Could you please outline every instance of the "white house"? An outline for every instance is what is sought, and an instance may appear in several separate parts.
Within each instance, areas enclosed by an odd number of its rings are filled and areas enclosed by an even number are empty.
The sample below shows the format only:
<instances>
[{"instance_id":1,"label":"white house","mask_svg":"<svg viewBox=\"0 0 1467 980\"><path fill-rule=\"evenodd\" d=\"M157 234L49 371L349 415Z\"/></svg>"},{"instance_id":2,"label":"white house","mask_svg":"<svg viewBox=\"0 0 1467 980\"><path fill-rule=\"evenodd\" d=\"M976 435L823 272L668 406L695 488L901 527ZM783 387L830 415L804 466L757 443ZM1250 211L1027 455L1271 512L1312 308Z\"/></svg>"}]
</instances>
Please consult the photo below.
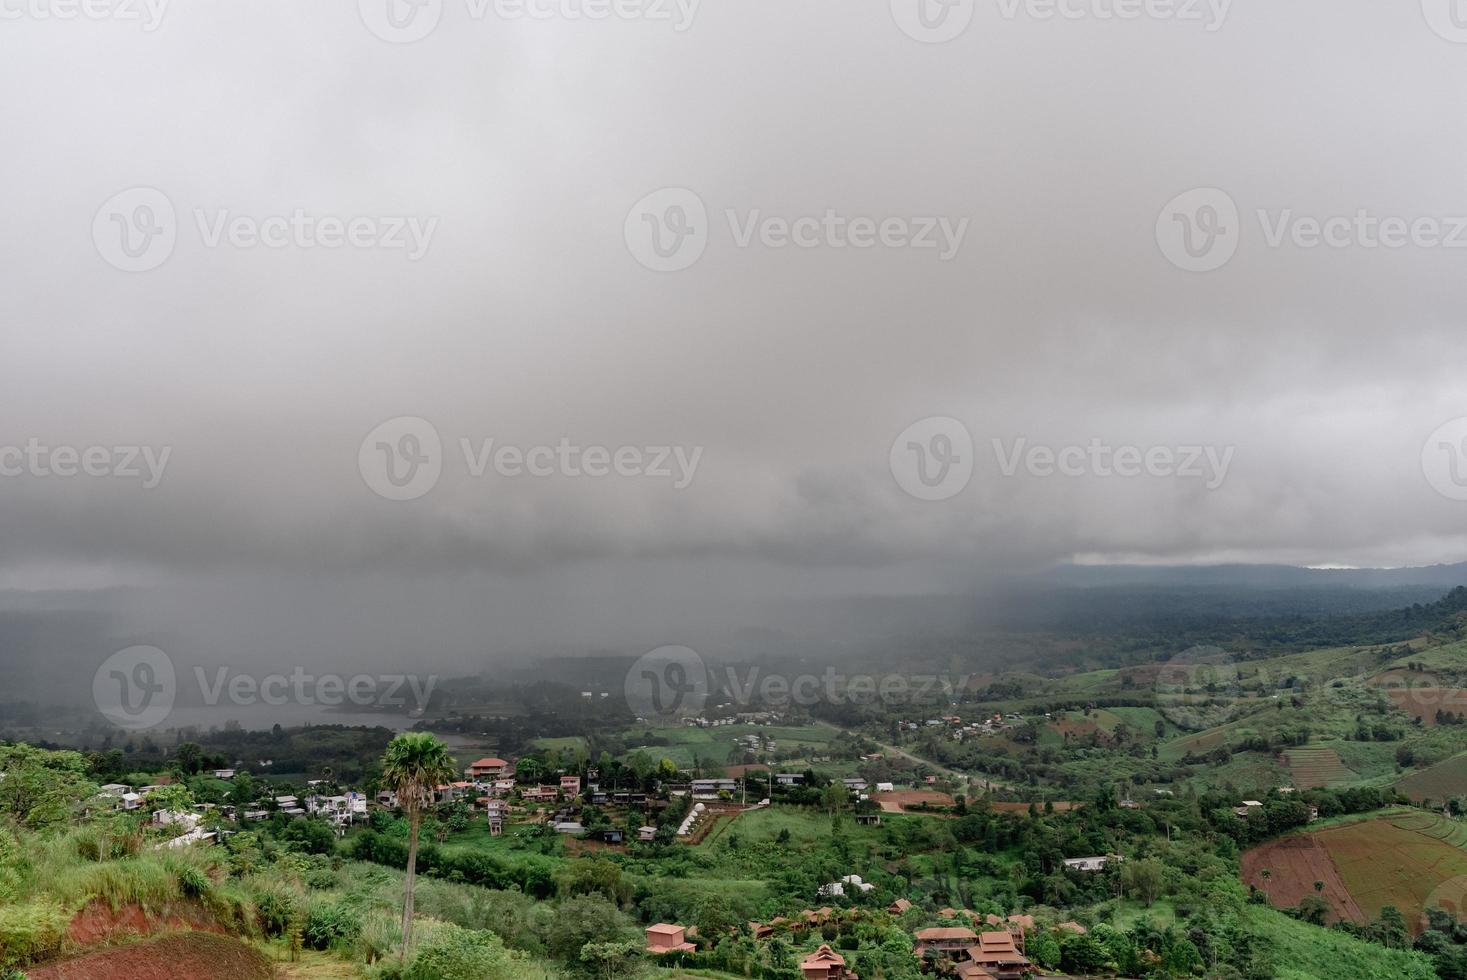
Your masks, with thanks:
<instances>
[{"instance_id":1,"label":"white house","mask_svg":"<svg viewBox=\"0 0 1467 980\"><path fill-rule=\"evenodd\" d=\"M1112 858L1107 856L1088 857L1071 859L1065 859L1064 864L1068 869L1083 872L1097 872L1103 870Z\"/></svg>"}]
</instances>

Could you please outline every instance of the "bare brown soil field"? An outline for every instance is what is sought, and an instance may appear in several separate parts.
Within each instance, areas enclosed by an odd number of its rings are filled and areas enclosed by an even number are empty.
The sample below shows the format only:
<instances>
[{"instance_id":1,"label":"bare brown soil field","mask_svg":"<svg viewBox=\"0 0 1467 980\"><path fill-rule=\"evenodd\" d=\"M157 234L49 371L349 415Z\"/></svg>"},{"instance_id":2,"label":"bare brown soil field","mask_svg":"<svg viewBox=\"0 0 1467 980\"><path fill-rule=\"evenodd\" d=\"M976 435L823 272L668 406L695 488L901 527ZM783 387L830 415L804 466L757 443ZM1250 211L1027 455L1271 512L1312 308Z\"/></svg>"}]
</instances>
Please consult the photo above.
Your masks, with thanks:
<instances>
[{"instance_id":1,"label":"bare brown soil field","mask_svg":"<svg viewBox=\"0 0 1467 980\"><path fill-rule=\"evenodd\" d=\"M1467 689L1440 687L1392 687L1387 690L1387 696L1395 707L1413 717L1421 720L1424 727L1435 727L1438 712L1467 715Z\"/></svg>"},{"instance_id":2,"label":"bare brown soil field","mask_svg":"<svg viewBox=\"0 0 1467 980\"><path fill-rule=\"evenodd\" d=\"M184 980L273 980L276 971L270 960L257 950L233 938L206 933L182 933L116 947L66 960L26 969L30 980Z\"/></svg>"},{"instance_id":3,"label":"bare brown soil field","mask_svg":"<svg viewBox=\"0 0 1467 980\"><path fill-rule=\"evenodd\" d=\"M990 804L995 811L1027 814L1030 804L1026 803L1006 802L997 802ZM1066 812L1074 809L1081 804L1070 801L1056 801L1052 805L1055 812ZM1034 804L1042 813L1046 805L1042 803Z\"/></svg>"},{"instance_id":4,"label":"bare brown soil field","mask_svg":"<svg viewBox=\"0 0 1467 980\"><path fill-rule=\"evenodd\" d=\"M908 806L923 803L934 806L952 806L955 801L949 794L932 791L894 791L873 793L871 798L876 801L884 812L893 813L903 813Z\"/></svg>"},{"instance_id":5,"label":"bare brown soil field","mask_svg":"<svg viewBox=\"0 0 1467 980\"><path fill-rule=\"evenodd\" d=\"M1327 849L1320 844L1314 835L1299 835L1274 841L1249 850L1242 857L1242 877L1244 882L1264 892L1276 907L1296 906L1306 895L1315 894L1314 882L1324 881L1324 889L1320 894L1330 905L1332 914L1327 919L1331 922L1345 919L1355 922L1365 922L1364 914L1349 893ZM1263 869L1271 873L1266 881L1262 876Z\"/></svg>"}]
</instances>

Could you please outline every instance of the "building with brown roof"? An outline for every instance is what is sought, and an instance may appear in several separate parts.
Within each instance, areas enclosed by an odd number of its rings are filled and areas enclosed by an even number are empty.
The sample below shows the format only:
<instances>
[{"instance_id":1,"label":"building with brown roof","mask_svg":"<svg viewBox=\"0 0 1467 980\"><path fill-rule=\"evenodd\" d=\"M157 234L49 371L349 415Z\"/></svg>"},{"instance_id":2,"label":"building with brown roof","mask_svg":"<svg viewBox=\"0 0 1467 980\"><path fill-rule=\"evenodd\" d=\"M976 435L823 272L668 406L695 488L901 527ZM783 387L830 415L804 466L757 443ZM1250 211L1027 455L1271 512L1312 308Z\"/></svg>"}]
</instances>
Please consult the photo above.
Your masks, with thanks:
<instances>
[{"instance_id":1,"label":"building with brown roof","mask_svg":"<svg viewBox=\"0 0 1467 980\"><path fill-rule=\"evenodd\" d=\"M466 771L466 775L471 779L498 779L512 774L507 761L499 758L487 757L473 762Z\"/></svg>"},{"instance_id":2,"label":"building with brown roof","mask_svg":"<svg viewBox=\"0 0 1467 980\"><path fill-rule=\"evenodd\" d=\"M663 954L673 952L693 952L696 948L693 944L686 941L686 928L678 925L661 923L646 928L647 952L655 954Z\"/></svg>"},{"instance_id":3,"label":"building with brown roof","mask_svg":"<svg viewBox=\"0 0 1467 980\"><path fill-rule=\"evenodd\" d=\"M1015 933L1008 931L983 932L978 938L978 943L967 950L968 959L979 966L996 980L1020 980L1032 969L1031 964L1017 946Z\"/></svg>"},{"instance_id":4,"label":"building with brown roof","mask_svg":"<svg viewBox=\"0 0 1467 980\"><path fill-rule=\"evenodd\" d=\"M806 957L799 966L804 980L859 980L856 973L846 968L845 960L841 955L835 952L827 945L821 945L816 952Z\"/></svg>"},{"instance_id":5,"label":"building with brown roof","mask_svg":"<svg viewBox=\"0 0 1467 980\"><path fill-rule=\"evenodd\" d=\"M934 951L950 957L959 958L963 952L976 944L979 938L972 930L960 927L934 927L920 930L915 933L914 955L923 958L928 951Z\"/></svg>"}]
</instances>

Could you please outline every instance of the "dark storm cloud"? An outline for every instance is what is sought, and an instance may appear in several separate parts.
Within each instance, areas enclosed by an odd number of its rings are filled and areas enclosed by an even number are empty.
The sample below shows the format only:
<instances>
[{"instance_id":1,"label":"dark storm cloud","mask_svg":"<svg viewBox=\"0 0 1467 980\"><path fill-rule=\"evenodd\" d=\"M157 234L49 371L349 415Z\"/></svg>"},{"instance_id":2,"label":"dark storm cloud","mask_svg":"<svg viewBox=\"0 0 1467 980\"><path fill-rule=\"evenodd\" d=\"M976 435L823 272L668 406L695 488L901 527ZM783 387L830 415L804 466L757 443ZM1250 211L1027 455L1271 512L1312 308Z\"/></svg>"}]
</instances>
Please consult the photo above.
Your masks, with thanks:
<instances>
[{"instance_id":1,"label":"dark storm cloud","mask_svg":"<svg viewBox=\"0 0 1467 980\"><path fill-rule=\"evenodd\" d=\"M151 33L122 22L17 18L0 30L1 178L6 189L3 445L171 449L159 486L117 477L6 476L0 496L0 552L13 582L59 588L80 579L209 583L255 612L278 600L271 579L345 610L351 594L395 596L425 572L468 576L456 599L513 594L496 626L528 642L524 597L548 590L567 597L542 615L598 622L681 582L683 610L792 591L943 589L1059 560L1258 560L1392 564L1460 558L1464 510L1422 478L1422 443L1444 421L1467 414L1461 371L1462 251L1449 247L1306 247L1293 240L1296 218L1464 216L1461 47L1435 34L1415 5L1231 5L1221 26L1151 18L1038 18L1021 5L978 5L971 27L944 45L921 44L899 30L886 4L700 4L686 31L650 18L508 20L447 2L440 27L415 45L386 44L365 28L353 4L172 5ZM691 484L651 477L472 476L459 444L702 449ZM1225 479L1002 473L1019 439L1025 447L1232 448ZM443 442L443 476L417 500L383 500L359 473L358 451L369 430L400 415L428 419ZM1157 247L1157 214L1175 196L1197 187L1222 189L1240 211L1237 254L1216 272L1183 272ZM972 480L949 500L924 502L904 493L887 460L898 433L933 415L959 419L974 439ZM134 186L161 190L177 213L177 245L157 269L123 273L93 243L92 222L105 201ZM707 248L687 270L657 274L641 266L624 237L629 208L664 187L692 189L707 212ZM781 246L777 226L832 213L843 220L967 223L959 248ZM363 247L308 247L299 226L367 217ZM485 624L477 613L448 615L465 648ZM409 241L422 249L383 247L394 226ZM283 248L240 245L275 230Z\"/></svg>"}]
</instances>

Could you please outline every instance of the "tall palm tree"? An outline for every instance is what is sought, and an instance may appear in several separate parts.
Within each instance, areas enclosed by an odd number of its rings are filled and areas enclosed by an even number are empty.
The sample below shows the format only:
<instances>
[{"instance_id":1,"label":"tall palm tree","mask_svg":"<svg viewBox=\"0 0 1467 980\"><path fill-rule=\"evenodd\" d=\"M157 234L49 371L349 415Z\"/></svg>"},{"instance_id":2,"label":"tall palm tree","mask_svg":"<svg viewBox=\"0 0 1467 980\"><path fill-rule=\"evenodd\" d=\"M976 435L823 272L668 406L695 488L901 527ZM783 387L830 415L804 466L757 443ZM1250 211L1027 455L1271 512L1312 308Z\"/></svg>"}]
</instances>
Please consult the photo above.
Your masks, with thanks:
<instances>
[{"instance_id":1,"label":"tall palm tree","mask_svg":"<svg viewBox=\"0 0 1467 980\"><path fill-rule=\"evenodd\" d=\"M432 804L436 787L453 779L457 774L454 762L445 743L426 732L406 732L396 736L385 750L382 762L382 782L397 794L397 798L409 821L410 839L405 884L402 930L403 940L400 958L405 960L411 946L414 888L419 832L423 811Z\"/></svg>"}]
</instances>

